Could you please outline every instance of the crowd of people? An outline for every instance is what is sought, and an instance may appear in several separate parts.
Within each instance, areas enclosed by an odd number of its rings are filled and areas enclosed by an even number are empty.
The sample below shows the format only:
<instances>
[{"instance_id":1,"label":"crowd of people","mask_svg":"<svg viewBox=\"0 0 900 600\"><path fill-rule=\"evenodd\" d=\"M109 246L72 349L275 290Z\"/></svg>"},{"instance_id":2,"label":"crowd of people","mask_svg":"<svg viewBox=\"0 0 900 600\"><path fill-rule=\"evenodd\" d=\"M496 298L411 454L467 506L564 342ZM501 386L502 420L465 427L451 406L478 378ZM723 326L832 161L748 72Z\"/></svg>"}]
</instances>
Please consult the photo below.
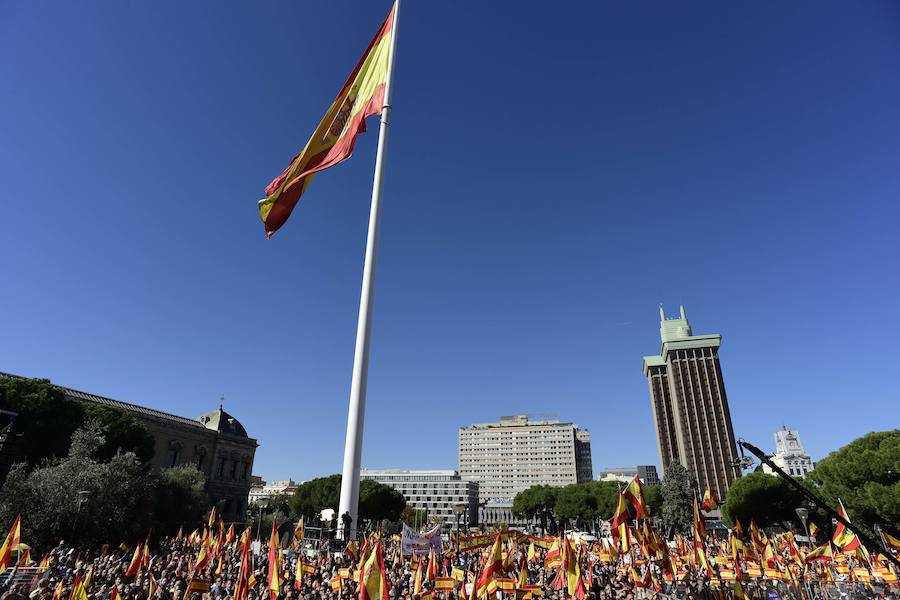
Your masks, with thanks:
<instances>
[{"instance_id":1,"label":"crowd of people","mask_svg":"<svg viewBox=\"0 0 900 600\"><path fill-rule=\"evenodd\" d=\"M734 555L735 543L711 536L703 541L703 557L684 538L670 541L664 550L648 550L646 540L640 540L625 553L612 541L589 544L577 539L530 538L514 532L485 536L489 541L472 548L467 539L444 541L440 553L403 554L399 535L372 534L365 540L339 546L292 535L283 536L273 554L265 540L251 540L249 530L238 537L218 523L205 531L162 539L132 548L124 546L86 551L68 547L62 542L37 561L12 561L0 578L1 600L110 600L353 600L360 598L357 572L376 542L383 557L387 600L472 600L489 596L502 600L566 599L611 600L658 597L711 598L897 598L895 571L886 561L867 562L861 553L832 556L829 561L790 562L792 551L783 539L766 540L772 556ZM488 564L496 562L488 587L481 587ZM269 562L274 555L278 568L274 584ZM809 554L812 549L800 546L801 553Z\"/></svg>"}]
</instances>

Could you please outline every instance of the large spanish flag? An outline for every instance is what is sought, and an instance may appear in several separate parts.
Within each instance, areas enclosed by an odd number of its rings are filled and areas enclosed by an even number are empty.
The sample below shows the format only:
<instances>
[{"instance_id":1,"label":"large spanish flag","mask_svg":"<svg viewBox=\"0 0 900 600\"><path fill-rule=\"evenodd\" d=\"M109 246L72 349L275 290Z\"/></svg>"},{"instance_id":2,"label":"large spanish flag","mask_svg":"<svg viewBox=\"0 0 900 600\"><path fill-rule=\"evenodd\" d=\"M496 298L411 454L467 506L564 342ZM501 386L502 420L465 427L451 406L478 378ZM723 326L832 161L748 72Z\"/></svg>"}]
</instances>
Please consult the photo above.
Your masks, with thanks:
<instances>
[{"instance_id":1,"label":"large spanish flag","mask_svg":"<svg viewBox=\"0 0 900 600\"><path fill-rule=\"evenodd\" d=\"M316 173L335 165L350 157L358 134L366 131L365 118L382 112L388 68L390 63L391 33L396 7L394 7L345 83L306 145L292 160L288 166L265 190L266 198L259 201L259 214L264 224L267 237L271 237L286 221Z\"/></svg>"}]
</instances>

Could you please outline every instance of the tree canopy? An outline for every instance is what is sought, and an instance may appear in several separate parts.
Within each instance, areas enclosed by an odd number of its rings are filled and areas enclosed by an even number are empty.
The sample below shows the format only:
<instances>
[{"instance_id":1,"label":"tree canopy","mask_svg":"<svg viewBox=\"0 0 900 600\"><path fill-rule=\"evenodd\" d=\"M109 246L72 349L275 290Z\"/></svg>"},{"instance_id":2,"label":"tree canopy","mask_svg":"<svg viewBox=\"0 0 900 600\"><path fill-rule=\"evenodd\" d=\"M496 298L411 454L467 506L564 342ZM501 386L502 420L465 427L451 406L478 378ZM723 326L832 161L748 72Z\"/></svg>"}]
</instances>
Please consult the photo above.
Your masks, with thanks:
<instances>
[{"instance_id":1,"label":"tree canopy","mask_svg":"<svg viewBox=\"0 0 900 600\"><path fill-rule=\"evenodd\" d=\"M293 516L315 517L323 510L330 508L337 511L339 502L341 482L342 478L339 473L330 476L313 479L298 486L290 500L290 505ZM406 506L406 501L402 494L391 487L371 480L365 480L360 483L359 518L376 521L388 520L394 522L400 520L401 514Z\"/></svg>"},{"instance_id":2,"label":"tree canopy","mask_svg":"<svg viewBox=\"0 0 900 600\"><path fill-rule=\"evenodd\" d=\"M560 487L541 485L532 486L517 494L513 501L512 513L519 518L539 519L546 529L546 522L554 516L562 519L576 521L582 524L599 518L606 520L610 519L614 512L621 483L607 481L591 481ZM652 511L658 510L659 500L658 486L645 486L646 500Z\"/></svg>"},{"instance_id":3,"label":"tree canopy","mask_svg":"<svg viewBox=\"0 0 900 600\"><path fill-rule=\"evenodd\" d=\"M900 521L900 429L866 434L823 458L807 476L818 495L832 507L837 507L839 497L853 520L869 525L878 523L896 526Z\"/></svg>"},{"instance_id":4,"label":"tree canopy","mask_svg":"<svg viewBox=\"0 0 900 600\"><path fill-rule=\"evenodd\" d=\"M316 517L323 510L330 508L337 512L339 501L341 478L340 473L328 476L313 479L299 485L290 500L291 509L294 516Z\"/></svg>"},{"instance_id":5,"label":"tree canopy","mask_svg":"<svg viewBox=\"0 0 900 600\"><path fill-rule=\"evenodd\" d=\"M0 376L0 407L18 413L12 430L23 434L21 451L24 459L30 466L39 465L44 459L65 457L68 453L70 440L73 433L91 419L97 421L103 427L105 442L97 451L98 458L109 459L117 452L133 452L140 461L147 462L152 458L154 451L154 439L142 424L127 412L114 407L68 400L63 391L45 379L32 379Z\"/></svg>"},{"instance_id":6,"label":"tree canopy","mask_svg":"<svg viewBox=\"0 0 900 600\"><path fill-rule=\"evenodd\" d=\"M374 521L381 521L386 520L392 522L399 521L402 513L406 506L406 500L400 492L391 487L372 480L365 480L360 483L359 502L359 514L362 518Z\"/></svg>"},{"instance_id":7,"label":"tree canopy","mask_svg":"<svg viewBox=\"0 0 900 600\"><path fill-rule=\"evenodd\" d=\"M742 476L734 481L721 508L724 521L730 528L738 518L745 526L753 518L760 527L778 525L790 529L792 524L797 522L795 508L806 506L805 498L780 477L761 472L755 472Z\"/></svg>"},{"instance_id":8,"label":"tree canopy","mask_svg":"<svg viewBox=\"0 0 900 600\"><path fill-rule=\"evenodd\" d=\"M9 522L18 514L25 516L23 536L40 548L45 549L63 539L75 545L116 544L124 540L136 540L147 535L151 529L157 534L175 533L180 523L197 521L207 508L203 475L191 467L183 467L157 473L149 471L133 452L117 453L105 461L100 455L106 441L102 423L90 419L84 426L72 433L66 457L51 459L33 470L25 463L16 464L11 470L0 492L0 522Z\"/></svg>"}]
</instances>

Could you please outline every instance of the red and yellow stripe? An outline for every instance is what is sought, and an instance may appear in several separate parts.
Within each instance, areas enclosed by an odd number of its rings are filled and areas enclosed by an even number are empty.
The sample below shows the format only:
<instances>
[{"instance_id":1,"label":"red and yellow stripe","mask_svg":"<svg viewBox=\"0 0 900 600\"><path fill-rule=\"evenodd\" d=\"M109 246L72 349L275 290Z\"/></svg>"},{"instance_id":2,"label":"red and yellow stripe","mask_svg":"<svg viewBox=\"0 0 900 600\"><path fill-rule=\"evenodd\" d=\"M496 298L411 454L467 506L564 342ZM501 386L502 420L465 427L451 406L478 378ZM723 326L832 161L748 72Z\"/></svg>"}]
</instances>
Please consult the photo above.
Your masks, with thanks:
<instances>
[{"instance_id":1,"label":"red and yellow stripe","mask_svg":"<svg viewBox=\"0 0 900 600\"><path fill-rule=\"evenodd\" d=\"M351 156L357 135L366 131L365 118L382 112L390 56L391 36L394 13L393 8L338 94L304 148L294 158L287 167L265 190L266 198L259 201L259 214L264 224L267 237L271 237L286 221L316 173L340 163Z\"/></svg>"}]
</instances>

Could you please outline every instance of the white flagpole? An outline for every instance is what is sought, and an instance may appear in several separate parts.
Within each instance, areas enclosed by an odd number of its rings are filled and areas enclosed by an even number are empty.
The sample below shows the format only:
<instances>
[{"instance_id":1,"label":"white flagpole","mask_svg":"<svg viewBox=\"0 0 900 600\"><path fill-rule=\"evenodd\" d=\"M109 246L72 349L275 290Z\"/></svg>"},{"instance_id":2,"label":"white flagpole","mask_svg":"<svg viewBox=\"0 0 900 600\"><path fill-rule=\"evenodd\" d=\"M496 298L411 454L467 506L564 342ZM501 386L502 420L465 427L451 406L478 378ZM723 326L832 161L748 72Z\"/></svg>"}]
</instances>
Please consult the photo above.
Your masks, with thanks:
<instances>
[{"instance_id":1,"label":"white flagpole","mask_svg":"<svg viewBox=\"0 0 900 600\"><path fill-rule=\"evenodd\" d=\"M380 225L385 152L391 112L391 100L400 0L395 0L392 22L390 48L376 158L361 294L348 415L337 526L339 539L344 539L342 516L348 512L352 520L349 535L353 540L358 523L358 503L369 355L371 336L376 262Z\"/></svg>"}]
</instances>

